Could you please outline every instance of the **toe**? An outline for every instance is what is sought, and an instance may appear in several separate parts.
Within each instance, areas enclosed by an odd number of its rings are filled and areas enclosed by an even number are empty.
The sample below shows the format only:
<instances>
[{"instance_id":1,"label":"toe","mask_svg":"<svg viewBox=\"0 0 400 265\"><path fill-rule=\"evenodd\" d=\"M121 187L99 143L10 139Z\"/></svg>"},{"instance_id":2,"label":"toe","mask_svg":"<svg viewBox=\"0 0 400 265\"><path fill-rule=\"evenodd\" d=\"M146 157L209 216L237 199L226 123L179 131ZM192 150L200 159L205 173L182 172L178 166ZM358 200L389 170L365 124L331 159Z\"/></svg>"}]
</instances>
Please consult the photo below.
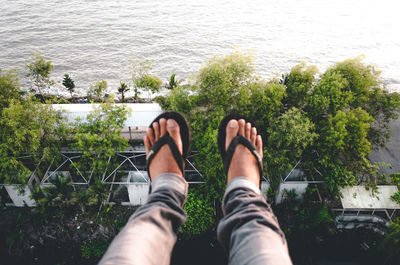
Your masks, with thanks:
<instances>
[{"instance_id":1,"label":"toe","mask_svg":"<svg viewBox=\"0 0 400 265\"><path fill-rule=\"evenodd\" d=\"M160 131L160 137L164 136L166 134L167 130L167 120L165 118L161 118L159 121Z\"/></svg>"},{"instance_id":2,"label":"toe","mask_svg":"<svg viewBox=\"0 0 400 265\"><path fill-rule=\"evenodd\" d=\"M239 121L234 120L230 120L227 125L226 130L226 139L225 148L228 149L229 145L234 137L238 134L239 127L238 122Z\"/></svg>"},{"instance_id":3,"label":"toe","mask_svg":"<svg viewBox=\"0 0 400 265\"><path fill-rule=\"evenodd\" d=\"M168 119L166 122L166 129L171 137L173 138L180 152L182 153L182 142L180 134L180 128L178 124L175 120L171 119Z\"/></svg>"},{"instance_id":4,"label":"toe","mask_svg":"<svg viewBox=\"0 0 400 265\"><path fill-rule=\"evenodd\" d=\"M146 135L148 139L150 146L154 144L155 141L153 131L151 128L147 128L146 133Z\"/></svg>"},{"instance_id":5,"label":"toe","mask_svg":"<svg viewBox=\"0 0 400 265\"><path fill-rule=\"evenodd\" d=\"M152 145L150 142L149 138L146 134L144 137L144 143L146 150L146 154L148 153Z\"/></svg>"},{"instance_id":6,"label":"toe","mask_svg":"<svg viewBox=\"0 0 400 265\"><path fill-rule=\"evenodd\" d=\"M160 133L159 128L159 123L157 122L155 122L151 125L153 125L155 140L158 140L159 138Z\"/></svg>"},{"instance_id":7,"label":"toe","mask_svg":"<svg viewBox=\"0 0 400 265\"><path fill-rule=\"evenodd\" d=\"M250 123L246 123L245 130L245 137L250 140L251 132L251 125Z\"/></svg>"},{"instance_id":8,"label":"toe","mask_svg":"<svg viewBox=\"0 0 400 265\"><path fill-rule=\"evenodd\" d=\"M256 148L262 159L263 155L263 152L262 139L260 135L258 135L256 141Z\"/></svg>"},{"instance_id":9,"label":"toe","mask_svg":"<svg viewBox=\"0 0 400 265\"><path fill-rule=\"evenodd\" d=\"M250 139L252 145L255 146L256 144L257 134L257 130L254 126L251 130L251 134Z\"/></svg>"},{"instance_id":10,"label":"toe","mask_svg":"<svg viewBox=\"0 0 400 265\"><path fill-rule=\"evenodd\" d=\"M244 136L245 136L245 121L244 119L240 119L238 122L239 126L239 135Z\"/></svg>"}]
</instances>

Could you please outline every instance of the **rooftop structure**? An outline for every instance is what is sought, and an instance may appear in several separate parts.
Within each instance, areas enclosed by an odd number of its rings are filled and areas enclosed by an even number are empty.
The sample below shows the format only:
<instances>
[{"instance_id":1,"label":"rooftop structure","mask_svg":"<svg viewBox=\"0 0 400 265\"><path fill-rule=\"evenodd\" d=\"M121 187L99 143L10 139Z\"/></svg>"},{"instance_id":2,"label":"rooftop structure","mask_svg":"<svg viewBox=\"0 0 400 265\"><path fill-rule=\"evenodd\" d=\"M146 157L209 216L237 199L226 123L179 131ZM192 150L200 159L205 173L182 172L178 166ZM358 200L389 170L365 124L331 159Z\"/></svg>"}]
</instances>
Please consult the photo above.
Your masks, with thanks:
<instances>
[{"instance_id":1,"label":"rooftop structure","mask_svg":"<svg viewBox=\"0 0 400 265\"><path fill-rule=\"evenodd\" d=\"M155 117L162 113L161 107L156 103L124 103L131 111L128 115L127 119L125 122L125 127L147 127L153 121ZM85 120L86 116L94 109L101 104L53 104L53 107L57 110L64 110L67 118L69 122L74 122L78 118Z\"/></svg>"},{"instance_id":2,"label":"rooftop structure","mask_svg":"<svg viewBox=\"0 0 400 265\"><path fill-rule=\"evenodd\" d=\"M390 222L394 214L400 207L397 203L392 200L391 196L398 191L397 186L392 185L376 186L376 192L372 192L372 189L367 190L364 186L345 187L340 189L342 195L341 199L342 209L332 209L335 211L340 213L339 220L337 216L337 220L342 222L347 218L348 218L360 221L361 219L365 222L374 222L373 217L383 218ZM345 221L349 223L349 220Z\"/></svg>"},{"instance_id":3,"label":"rooftop structure","mask_svg":"<svg viewBox=\"0 0 400 265\"><path fill-rule=\"evenodd\" d=\"M367 190L364 186L360 186L346 187L340 190L343 196L341 198L341 202L343 206L343 209L376 209L400 209L400 205L399 205L391 199L391 196L395 194L398 190L397 186L391 185L386 185L384 186L377 186L377 192L373 193L371 189Z\"/></svg>"}]
</instances>

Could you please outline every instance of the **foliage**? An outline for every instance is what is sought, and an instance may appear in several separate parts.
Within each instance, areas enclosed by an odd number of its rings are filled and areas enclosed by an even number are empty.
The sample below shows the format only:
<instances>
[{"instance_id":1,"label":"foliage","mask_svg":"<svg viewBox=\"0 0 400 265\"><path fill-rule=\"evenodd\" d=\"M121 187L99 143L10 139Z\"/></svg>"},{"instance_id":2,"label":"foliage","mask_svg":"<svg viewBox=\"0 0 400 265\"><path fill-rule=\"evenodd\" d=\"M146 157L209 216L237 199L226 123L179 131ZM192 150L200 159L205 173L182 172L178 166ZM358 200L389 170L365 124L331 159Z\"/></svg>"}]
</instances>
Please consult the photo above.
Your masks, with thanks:
<instances>
[{"instance_id":1,"label":"foliage","mask_svg":"<svg viewBox=\"0 0 400 265\"><path fill-rule=\"evenodd\" d=\"M52 185L41 188L37 185L34 186L32 191L32 196L36 203L37 204L36 211L42 214L44 214L49 211L51 207L56 207L60 209L67 207L73 206L79 202L79 195L74 189L71 179L65 177L61 175L57 175L49 180Z\"/></svg>"},{"instance_id":2,"label":"foliage","mask_svg":"<svg viewBox=\"0 0 400 265\"><path fill-rule=\"evenodd\" d=\"M334 233L335 221L327 205L315 200L316 194L316 190L308 187L303 199L297 197L297 194L293 191L288 191L285 200L280 204L275 206L274 211L280 223L280 225L285 234L292 258L297 259L296 255L300 255L300 259L311 254L310 251L313 251L313 247L319 244L318 240L322 241Z\"/></svg>"},{"instance_id":3,"label":"foliage","mask_svg":"<svg viewBox=\"0 0 400 265\"><path fill-rule=\"evenodd\" d=\"M88 100L89 99L100 99L102 96L103 98L104 93L108 86L108 84L106 80L100 80L91 84L91 85L87 93Z\"/></svg>"},{"instance_id":4,"label":"foliage","mask_svg":"<svg viewBox=\"0 0 400 265\"><path fill-rule=\"evenodd\" d=\"M397 185L397 186L400 190L400 173L392 173L394 174L390 174L391 185L392 184ZM400 191L397 191L391 198L392 200L396 202L400 205Z\"/></svg>"},{"instance_id":5,"label":"foliage","mask_svg":"<svg viewBox=\"0 0 400 265\"><path fill-rule=\"evenodd\" d=\"M112 166L115 161L115 153L126 148L129 141L121 136L121 131L127 118L128 109L124 106L115 105L112 99L110 99L101 104L88 115L85 121L77 121L74 128L75 136L72 146L77 150L82 152L82 159L75 164L82 172L86 172L88 168L92 169L91 176L92 182L88 190L89 205L96 205L104 202L107 194L107 188L101 181L101 176L107 170L107 166Z\"/></svg>"},{"instance_id":6,"label":"foliage","mask_svg":"<svg viewBox=\"0 0 400 265\"><path fill-rule=\"evenodd\" d=\"M64 77L62 84L65 86L70 93L71 94L71 98L72 98L72 94L74 91L75 86L74 82L69 75L70 74L65 74Z\"/></svg>"},{"instance_id":7,"label":"foliage","mask_svg":"<svg viewBox=\"0 0 400 265\"><path fill-rule=\"evenodd\" d=\"M6 183L18 183L25 184L30 171L20 160L21 156L29 154L37 164L40 160L47 161L56 158L61 145L66 136L66 127L65 120L62 116L60 111L53 110L51 105L40 104L29 98L22 101L11 100L9 107L5 108L1 114L0 121L0 175Z\"/></svg>"},{"instance_id":8,"label":"foliage","mask_svg":"<svg viewBox=\"0 0 400 265\"><path fill-rule=\"evenodd\" d=\"M400 173L392 173L394 174L390 174L390 179L392 184L397 185L399 188L400 186Z\"/></svg>"},{"instance_id":9,"label":"foliage","mask_svg":"<svg viewBox=\"0 0 400 265\"><path fill-rule=\"evenodd\" d=\"M252 55L235 52L230 55L211 58L201 69L192 85L173 89L166 98L158 97L157 100L164 109L178 110L186 114L192 127L194 148L198 153L196 160L198 166L208 178L207 191L219 198L215 193L223 191L225 180L218 158L218 151L215 146L218 123L227 113L242 113L256 126L264 141L265 171L273 181L278 179L294 166L297 161L302 160L302 169L308 173L311 178L327 180L335 195L339 186L352 185L363 182L370 186L376 186L379 177L377 166L372 164L367 157L373 148L380 146L386 142L389 136L389 122L397 117L400 106L400 95L396 93L389 93L384 87L379 77L379 72L373 66L363 64L360 58L349 59L329 67L317 80L317 70L315 66L308 66L304 63L296 66L278 82L274 79L270 81L263 80L255 73Z\"/></svg>"},{"instance_id":10,"label":"foliage","mask_svg":"<svg viewBox=\"0 0 400 265\"><path fill-rule=\"evenodd\" d=\"M203 233L210 229L214 222L214 210L212 202L204 197L205 196L196 190L191 189L188 194L187 200L184 209L188 217L186 221L179 230L185 237L189 238L195 235L198 235Z\"/></svg>"},{"instance_id":11,"label":"foliage","mask_svg":"<svg viewBox=\"0 0 400 265\"><path fill-rule=\"evenodd\" d=\"M400 219L398 218L391 223L390 222L387 233L385 237L380 244L379 243L378 249L382 255L383 261L382 259L382 264L399 264L400 260Z\"/></svg>"},{"instance_id":12,"label":"foliage","mask_svg":"<svg viewBox=\"0 0 400 265\"><path fill-rule=\"evenodd\" d=\"M294 107L289 110L277 118L276 122L272 123L267 129L264 155L266 163L266 168L269 176L283 176L287 174L302 157L302 155L307 146L311 145L317 136L314 132L314 124L303 114L296 108Z\"/></svg>"},{"instance_id":13,"label":"foliage","mask_svg":"<svg viewBox=\"0 0 400 265\"><path fill-rule=\"evenodd\" d=\"M122 94L121 95L121 102L123 103L125 98L125 94L128 90L129 91L128 85L124 82L122 82L121 80L120 85L118 89L118 93Z\"/></svg>"},{"instance_id":14,"label":"foliage","mask_svg":"<svg viewBox=\"0 0 400 265\"><path fill-rule=\"evenodd\" d=\"M136 87L144 89L145 91L149 91L153 93L157 92L160 90L162 82L157 76L146 74L144 74L142 75L136 79L135 78L135 83Z\"/></svg>"},{"instance_id":15,"label":"foliage","mask_svg":"<svg viewBox=\"0 0 400 265\"><path fill-rule=\"evenodd\" d=\"M391 196L391 199L400 205L400 191L397 191L396 193Z\"/></svg>"},{"instance_id":16,"label":"foliage","mask_svg":"<svg viewBox=\"0 0 400 265\"><path fill-rule=\"evenodd\" d=\"M11 100L21 100L21 98L19 82L17 75L16 70L5 71L1 69L0 70L0 113L1 113L3 109L8 107Z\"/></svg>"},{"instance_id":17,"label":"foliage","mask_svg":"<svg viewBox=\"0 0 400 265\"><path fill-rule=\"evenodd\" d=\"M96 240L92 240L85 243L81 246L82 257L86 259L95 258L93 257L99 258L103 256L107 249L110 243L108 240L104 239L94 239Z\"/></svg>"},{"instance_id":18,"label":"foliage","mask_svg":"<svg viewBox=\"0 0 400 265\"><path fill-rule=\"evenodd\" d=\"M34 84L31 89L34 93L39 93L37 94L43 95L43 89L45 89L51 86L54 82L50 80L50 74L53 69L53 66L52 61L46 61L44 57L40 53L36 53L33 55L32 62L28 64L27 62L26 67L28 71L27 76L30 77Z\"/></svg>"},{"instance_id":19,"label":"foliage","mask_svg":"<svg viewBox=\"0 0 400 265\"><path fill-rule=\"evenodd\" d=\"M315 75L317 74L318 70L316 66L309 66L307 67L305 62L300 64L293 67L288 75L284 76L284 78L281 83L286 86L287 96L284 100L285 104L289 107L295 107L300 108L304 106L308 102L315 79Z\"/></svg>"},{"instance_id":20,"label":"foliage","mask_svg":"<svg viewBox=\"0 0 400 265\"><path fill-rule=\"evenodd\" d=\"M132 80L134 85L136 89L142 89L149 92L150 93L154 93L159 91L161 87L162 83L161 79L154 75L150 74L150 72L152 68L153 61L149 60L141 61L141 62L134 60L131 65L132 73ZM137 98L138 92L139 91L135 91L135 98Z\"/></svg>"},{"instance_id":21,"label":"foliage","mask_svg":"<svg viewBox=\"0 0 400 265\"><path fill-rule=\"evenodd\" d=\"M318 131L319 135L319 140L316 147L319 155L317 162L320 168L324 169L325 179L333 186L340 186L353 185L359 182L358 178L358 174L368 174L372 167L371 162L366 158L371 150L371 145L367 138L369 128L373 120L364 110L359 108L348 111L340 111L333 117L328 115L327 124Z\"/></svg>"},{"instance_id":22,"label":"foliage","mask_svg":"<svg viewBox=\"0 0 400 265\"><path fill-rule=\"evenodd\" d=\"M173 89L177 88L182 81L183 80L178 80L176 79L176 75L174 72L170 77L170 78L168 82L169 83L165 85L165 88L169 90L173 90Z\"/></svg>"},{"instance_id":23,"label":"foliage","mask_svg":"<svg viewBox=\"0 0 400 265\"><path fill-rule=\"evenodd\" d=\"M400 94L396 93L389 93L384 87L380 76L380 72L372 65L366 65L362 63L362 57L357 57L352 59L348 59L342 62L337 63L327 70L324 76L330 76L335 75L342 78L346 85L341 89L340 93L345 95L346 100L346 104L343 104L343 109L346 108L354 109L361 108L367 112L374 120L374 125L369 132L368 139L372 145L379 146L383 146L389 138L390 134L390 129L388 126L389 121L397 118L400 104Z\"/></svg>"}]
</instances>

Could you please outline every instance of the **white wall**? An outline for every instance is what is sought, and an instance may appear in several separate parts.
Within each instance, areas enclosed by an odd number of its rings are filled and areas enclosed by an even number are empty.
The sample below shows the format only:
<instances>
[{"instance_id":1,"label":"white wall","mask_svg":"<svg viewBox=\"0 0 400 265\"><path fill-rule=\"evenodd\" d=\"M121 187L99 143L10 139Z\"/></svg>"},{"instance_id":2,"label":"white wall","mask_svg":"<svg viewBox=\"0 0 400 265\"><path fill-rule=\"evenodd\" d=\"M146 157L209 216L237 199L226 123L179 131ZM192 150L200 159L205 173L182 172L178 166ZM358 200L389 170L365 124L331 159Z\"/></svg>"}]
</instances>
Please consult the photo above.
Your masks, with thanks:
<instances>
[{"instance_id":1,"label":"white wall","mask_svg":"<svg viewBox=\"0 0 400 265\"><path fill-rule=\"evenodd\" d=\"M23 190L25 192L21 193L20 194L19 187L20 186L14 185L4 185L4 186L8 193L15 206L19 207L30 206L28 207L36 206L36 204L34 200L30 198L31 192L27 185L25 186Z\"/></svg>"},{"instance_id":2,"label":"white wall","mask_svg":"<svg viewBox=\"0 0 400 265\"><path fill-rule=\"evenodd\" d=\"M285 197L286 193L286 191L295 190L295 191L298 196L298 198L302 198L308 186L308 183L306 182L281 182L279 186L278 193L275 198L275 203L278 204L282 202Z\"/></svg>"},{"instance_id":3,"label":"white wall","mask_svg":"<svg viewBox=\"0 0 400 265\"><path fill-rule=\"evenodd\" d=\"M129 197L130 205L142 205L146 202L149 195L149 193L150 183L135 183L131 184L128 184L127 186Z\"/></svg>"},{"instance_id":4,"label":"white wall","mask_svg":"<svg viewBox=\"0 0 400 265\"><path fill-rule=\"evenodd\" d=\"M266 181L261 181L261 192L265 200L267 200L267 196L266 193L270 186L270 183Z\"/></svg>"}]
</instances>

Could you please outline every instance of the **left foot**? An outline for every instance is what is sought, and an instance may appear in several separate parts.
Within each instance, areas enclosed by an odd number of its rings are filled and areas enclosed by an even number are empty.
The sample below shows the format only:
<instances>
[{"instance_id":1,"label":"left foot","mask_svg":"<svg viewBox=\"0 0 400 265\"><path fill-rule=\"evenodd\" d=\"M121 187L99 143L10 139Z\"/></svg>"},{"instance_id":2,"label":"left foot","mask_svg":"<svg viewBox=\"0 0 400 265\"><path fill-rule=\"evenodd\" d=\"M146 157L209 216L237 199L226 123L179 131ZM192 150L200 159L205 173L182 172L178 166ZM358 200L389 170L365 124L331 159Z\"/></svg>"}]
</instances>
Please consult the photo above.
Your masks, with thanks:
<instances>
[{"instance_id":1,"label":"left foot","mask_svg":"<svg viewBox=\"0 0 400 265\"><path fill-rule=\"evenodd\" d=\"M154 134L152 128L147 128L146 134L144 137L144 142L146 150L146 155L149 153L150 149L157 140L163 136L168 132L171 137L174 141L177 146L180 153L182 154L183 147L180 132L180 128L178 124L175 120L171 119L166 120L165 118L161 118L159 122L155 122L152 124L154 129ZM155 156L151 162L149 168L150 175L152 181L159 175L162 173L168 172L176 174L182 176L182 173L173 156L167 143L160 148L160 149Z\"/></svg>"}]
</instances>

